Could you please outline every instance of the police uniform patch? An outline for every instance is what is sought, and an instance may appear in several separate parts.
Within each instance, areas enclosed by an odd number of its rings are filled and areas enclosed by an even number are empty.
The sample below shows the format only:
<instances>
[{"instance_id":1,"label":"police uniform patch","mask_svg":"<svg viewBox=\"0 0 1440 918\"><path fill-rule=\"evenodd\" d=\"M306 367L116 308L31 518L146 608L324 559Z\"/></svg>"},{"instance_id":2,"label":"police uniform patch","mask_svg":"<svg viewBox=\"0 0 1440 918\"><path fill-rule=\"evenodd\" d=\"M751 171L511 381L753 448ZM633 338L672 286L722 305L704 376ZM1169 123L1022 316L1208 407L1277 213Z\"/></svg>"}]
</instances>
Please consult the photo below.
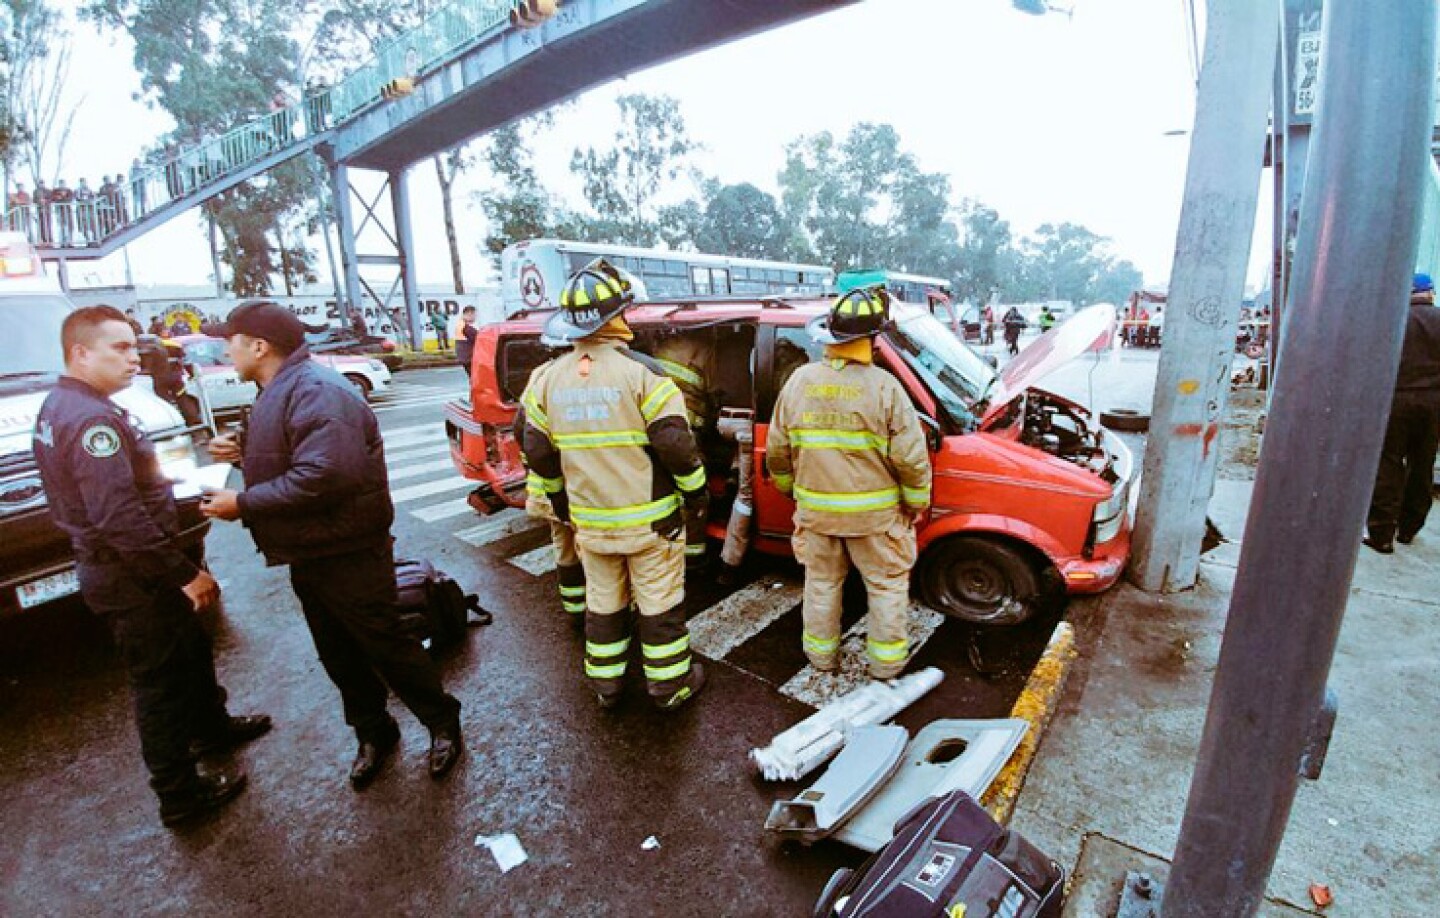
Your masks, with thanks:
<instances>
[{"instance_id":1,"label":"police uniform patch","mask_svg":"<svg viewBox=\"0 0 1440 918\"><path fill-rule=\"evenodd\" d=\"M106 458L114 455L119 451L121 443L120 437L114 429L104 424L97 424L87 429L82 436L82 446L86 453L96 458Z\"/></svg>"}]
</instances>

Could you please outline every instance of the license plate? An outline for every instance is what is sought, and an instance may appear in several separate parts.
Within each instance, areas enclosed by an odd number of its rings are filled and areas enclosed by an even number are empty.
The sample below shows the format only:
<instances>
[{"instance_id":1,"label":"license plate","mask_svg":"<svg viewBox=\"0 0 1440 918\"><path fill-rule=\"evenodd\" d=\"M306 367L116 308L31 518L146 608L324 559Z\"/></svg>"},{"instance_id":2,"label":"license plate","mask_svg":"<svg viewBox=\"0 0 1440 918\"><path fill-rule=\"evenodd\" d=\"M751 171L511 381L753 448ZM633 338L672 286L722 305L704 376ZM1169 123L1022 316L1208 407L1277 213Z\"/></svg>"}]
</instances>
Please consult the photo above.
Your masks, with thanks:
<instances>
[{"instance_id":1,"label":"license plate","mask_svg":"<svg viewBox=\"0 0 1440 918\"><path fill-rule=\"evenodd\" d=\"M78 574L72 569L22 585L16 590L19 607L28 609L65 596L79 592Z\"/></svg>"}]
</instances>

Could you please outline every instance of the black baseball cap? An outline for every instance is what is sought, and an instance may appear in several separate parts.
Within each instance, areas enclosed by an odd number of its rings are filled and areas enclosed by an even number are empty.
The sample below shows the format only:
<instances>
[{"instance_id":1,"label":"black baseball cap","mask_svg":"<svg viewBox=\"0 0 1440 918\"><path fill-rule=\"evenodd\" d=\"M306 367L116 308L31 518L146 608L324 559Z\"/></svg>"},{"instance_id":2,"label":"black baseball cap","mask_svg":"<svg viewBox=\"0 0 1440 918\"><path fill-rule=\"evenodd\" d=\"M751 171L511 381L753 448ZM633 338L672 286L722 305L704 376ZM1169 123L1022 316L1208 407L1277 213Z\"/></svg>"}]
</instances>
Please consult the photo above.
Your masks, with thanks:
<instances>
[{"instance_id":1,"label":"black baseball cap","mask_svg":"<svg viewBox=\"0 0 1440 918\"><path fill-rule=\"evenodd\" d=\"M234 308L224 323L207 326L202 330L207 334L227 338L236 334L242 334L261 339L288 353L297 350L305 344L305 328L298 318L286 308L267 300L256 300L242 303Z\"/></svg>"}]
</instances>

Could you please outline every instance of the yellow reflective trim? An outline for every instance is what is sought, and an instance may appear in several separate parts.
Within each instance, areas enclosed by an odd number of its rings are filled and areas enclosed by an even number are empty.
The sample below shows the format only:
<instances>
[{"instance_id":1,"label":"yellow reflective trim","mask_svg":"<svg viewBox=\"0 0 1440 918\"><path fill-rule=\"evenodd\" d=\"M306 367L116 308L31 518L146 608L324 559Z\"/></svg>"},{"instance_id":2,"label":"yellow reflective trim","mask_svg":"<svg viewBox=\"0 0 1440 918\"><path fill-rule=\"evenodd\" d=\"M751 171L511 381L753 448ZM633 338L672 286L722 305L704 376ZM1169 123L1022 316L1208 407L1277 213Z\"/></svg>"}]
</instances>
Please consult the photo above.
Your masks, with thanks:
<instances>
[{"instance_id":1,"label":"yellow reflective trim","mask_svg":"<svg viewBox=\"0 0 1440 918\"><path fill-rule=\"evenodd\" d=\"M682 490L691 492L696 491L703 487L706 482L705 472L703 466L697 468L692 472L682 476L675 476L674 480Z\"/></svg>"},{"instance_id":2,"label":"yellow reflective trim","mask_svg":"<svg viewBox=\"0 0 1440 918\"><path fill-rule=\"evenodd\" d=\"M538 496L559 493L564 490L564 478L546 478L533 471L527 472L526 480L527 492Z\"/></svg>"},{"instance_id":3,"label":"yellow reflective trim","mask_svg":"<svg viewBox=\"0 0 1440 918\"><path fill-rule=\"evenodd\" d=\"M597 643L586 640L585 650L587 654L594 657L612 657L619 656L628 651L632 639L627 637L619 641L608 643Z\"/></svg>"},{"instance_id":4,"label":"yellow reflective trim","mask_svg":"<svg viewBox=\"0 0 1440 918\"><path fill-rule=\"evenodd\" d=\"M783 493L789 494L793 487L793 475L786 473L771 473L776 487Z\"/></svg>"},{"instance_id":5,"label":"yellow reflective trim","mask_svg":"<svg viewBox=\"0 0 1440 918\"><path fill-rule=\"evenodd\" d=\"M652 422L660 413L670 398L681 396L680 390L672 380L664 378L656 388L641 404L640 411L647 423Z\"/></svg>"},{"instance_id":6,"label":"yellow reflective trim","mask_svg":"<svg viewBox=\"0 0 1440 918\"><path fill-rule=\"evenodd\" d=\"M559 585L559 594L564 597L575 598L584 598L586 595L586 587L583 585L573 586Z\"/></svg>"},{"instance_id":7,"label":"yellow reflective trim","mask_svg":"<svg viewBox=\"0 0 1440 918\"><path fill-rule=\"evenodd\" d=\"M652 682L661 682L668 681L685 676L690 671L691 661L688 656L683 661L666 667L660 667L644 666L645 677Z\"/></svg>"},{"instance_id":8,"label":"yellow reflective trim","mask_svg":"<svg viewBox=\"0 0 1440 918\"><path fill-rule=\"evenodd\" d=\"M570 600L562 600L562 607L564 611L574 614L582 614L586 612L586 604L583 599L577 602Z\"/></svg>"},{"instance_id":9,"label":"yellow reflective trim","mask_svg":"<svg viewBox=\"0 0 1440 918\"><path fill-rule=\"evenodd\" d=\"M701 389L705 387L704 377L686 365L661 358L654 358L662 367L668 375L680 381Z\"/></svg>"},{"instance_id":10,"label":"yellow reflective trim","mask_svg":"<svg viewBox=\"0 0 1440 918\"><path fill-rule=\"evenodd\" d=\"M893 642L878 642L867 640L867 651L870 657L879 663L890 663L901 662L906 658L909 648L908 641L904 640Z\"/></svg>"},{"instance_id":11,"label":"yellow reflective trim","mask_svg":"<svg viewBox=\"0 0 1440 918\"><path fill-rule=\"evenodd\" d=\"M611 529L624 528L647 524L663 519L678 510L681 504L678 494L670 494L663 498L643 504L617 508L593 508L571 505L571 518L578 527L596 529Z\"/></svg>"},{"instance_id":12,"label":"yellow reflective trim","mask_svg":"<svg viewBox=\"0 0 1440 918\"><path fill-rule=\"evenodd\" d=\"M805 648L821 655L833 654L839 647L840 641L839 637L827 639L817 637L807 632L803 632L802 641Z\"/></svg>"},{"instance_id":13,"label":"yellow reflective trim","mask_svg":"<svg viewBox=\"0 0 1440 918\"><path fill-rule=\"evenodd\" d=\"M649 436L643 431L624 430L626 431L609 431L563 434L556 434L551 438L558 449L590 449L626 446L649 446Z\"/></svg>"},{"instance_id":14,"label":"yellow reflective trim","mask_svg":"<svg viewBox=\"0 0 1440 918\"><path fill-rule=\"evenodd\" d=\"M706 546L700 542L695 544L687 544L685 551L685 555L692 557L701 556L705 554L706 550Z\"/></svg>"},{"instance_id":15,"label":"yellow reflective trim","mask_svg":"<svg viewBox=\"0 0 1440 918\"><path fill-rule=\"evenodd\" d=\"M585 673L587 677L598 679L613 679L623 677L628 664L624 662L608 665L596 665L586 661L585 666Z\"/></svg>"},{"instance_id":16,"label":"yellow reflective trim","mask_svg":"<svg viewBox=\"0 0 1440 918\"><path fill-rule=\"evenodd\" d=\"M822 511L842 513L854 513L885 509L898 506L900 497L900 489L896 487L866 492L848 492L830 493L810 490L797 486L793 489L798 503L803 508Z\"/></svg>"},{"instance_id":17,"label":"yellow reflective trim","mask_svg":"<svg viewBox=\"0 0 1440 918\"><path fill-rule=\"evenodd\" d=\"M550 433L548 416L539 404L535 395L530 392L526 392L523 402L528 422L535 427L548 435Z\"/></svg>"},{"instance_id":18,"label":"yellow reflective trim","mask_svg":"<svg viewBox=\"0 0 1440 918\"><path fill-rule=\"evenodd\" d=\"M665 645L658 645L642 644L643 655L646 659L655 660L663 659L689 650L690 638L688 633Z\"/></svg>"},{"instance_id":19,"label":"yellow reflective trim","mask_svg":"<svg viewBox=\"0 0 1440 918\"><path fill-rule=\"evenodd\" d=\"M789 432L790 441L797 447L819 449L858 450L875 450L888 454L889 439L866 431L852 431L829 429L794 429Z\"/></svg>"},{"instance_id":20,"label":"yellow reflective trim","mask_svg":"<svg viewBox=\"0 0 1440 918\"><path fill-rule=\"evenodd\" d=\"M567 305L573 308L588 306L590 303L590 298L587 290L582 286L569 291L569 302L562 305Z\"/></svg>"},{"instance_id":21,"label":"yellow reflective trim","mask_svg":"<svg viewBox=\"0 0 1440 918\"><path fill-rule=\"evenodd\" d=\"M929 505L930 501L930 488L913 488L906 486L902 486L902 495L906 504L913 507L924 507Z\"/></svg>"}]
</instances>

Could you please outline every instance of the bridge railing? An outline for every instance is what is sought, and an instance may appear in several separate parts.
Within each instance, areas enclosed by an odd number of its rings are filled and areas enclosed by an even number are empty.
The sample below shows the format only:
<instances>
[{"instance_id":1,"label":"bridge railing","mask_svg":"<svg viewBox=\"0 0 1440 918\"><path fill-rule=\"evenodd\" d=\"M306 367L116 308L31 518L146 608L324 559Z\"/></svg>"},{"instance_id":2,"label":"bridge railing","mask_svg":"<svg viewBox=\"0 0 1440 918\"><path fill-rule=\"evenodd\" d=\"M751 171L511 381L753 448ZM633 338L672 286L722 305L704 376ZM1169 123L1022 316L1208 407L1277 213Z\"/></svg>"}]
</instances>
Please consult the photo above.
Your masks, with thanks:
<instances>
[{"instance_id":1,"label":"bridge railing","mask_svg":"<svg viewBox=\"0 0 1440 918\"><path fill-rule=\"evenodd\" d=\"M383 87L401 77L415 77L446 61L490 31L508 24L510 0L452 0L416 27L387 43L372 60L332 87L309 91L300 101L247 122L217 138L184 148L119 182L112 193L91 201L9 200L0 223L5 229L23 231L39 247L90 247L102 245L106 237L145 217L155 210L186 198L204 199L206 189L285 149L311 145L315 138L382 98Z\"/></svg>"}]
</instances>

